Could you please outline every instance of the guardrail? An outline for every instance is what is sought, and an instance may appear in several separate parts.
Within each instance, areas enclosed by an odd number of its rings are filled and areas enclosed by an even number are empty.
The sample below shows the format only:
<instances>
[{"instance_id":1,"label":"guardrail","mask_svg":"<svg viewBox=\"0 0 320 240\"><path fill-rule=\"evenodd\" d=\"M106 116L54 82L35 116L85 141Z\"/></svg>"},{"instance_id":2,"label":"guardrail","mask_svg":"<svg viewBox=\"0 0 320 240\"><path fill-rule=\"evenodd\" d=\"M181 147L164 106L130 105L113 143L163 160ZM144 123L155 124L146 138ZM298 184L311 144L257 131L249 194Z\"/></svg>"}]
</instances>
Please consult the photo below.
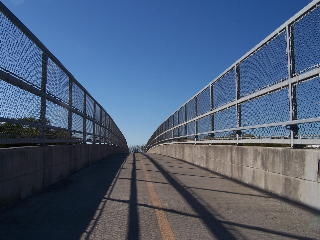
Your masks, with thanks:
<instances>
[{"instance_id":1,"label":"guardrail","mask_svg":"<svg viewBox=\"0 0 320 240\"><path fill-rule=\"evenodd\" d=\"M219 76L198 92L163 122L153 134L147 144L148 148L161 143L185 141L193 143L199 142L204 143L243 144L262 144L315 145L320 144L320 13L319 0L315 0L309 4L277 29L255 47L234 63Z\"/></svg>"},{"instance_id":2,"label":"guardrail","mask_svg":"<svg viewBox=\"0 0 320 240\"><path fill-rule=\"evenodd\" d=\"M40 41L35 35L8 10L4 4L0 2L0 144L20 144L75 143L94 143L115 145L127 149L127 144L125 138L113 120L103 108L44 45Z\"/></svg>"}]
</instances>

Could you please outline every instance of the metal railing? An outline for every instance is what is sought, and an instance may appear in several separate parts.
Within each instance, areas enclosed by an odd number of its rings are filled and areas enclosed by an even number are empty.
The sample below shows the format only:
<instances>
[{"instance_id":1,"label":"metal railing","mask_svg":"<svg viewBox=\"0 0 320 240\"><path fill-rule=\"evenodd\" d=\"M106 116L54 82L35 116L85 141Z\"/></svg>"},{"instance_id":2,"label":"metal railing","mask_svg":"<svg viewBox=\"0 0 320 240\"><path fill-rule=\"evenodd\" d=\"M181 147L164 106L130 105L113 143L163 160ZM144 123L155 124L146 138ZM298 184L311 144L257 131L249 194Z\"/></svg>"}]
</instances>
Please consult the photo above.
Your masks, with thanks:
<instances>
[{"instance_id":1,"label":"metal railing","mask_svg":"<svg viewBox=\"0 0 320 240\"><path fill-rule=\"evenodd\" d=\"M219 76L198 92L163 122L153 134L147 144L148 148L161 143L172 142L212 143L221 144L261 144L316 145L320 145L320 24L320 1L316 0L309 4L277 29L255 47L234 63Z\"/></svg>"},{"instance_id":2,"label":"metal railing","mask_svg":"<svg viewBox=\"0 0 320 240\"><path fill-rule=\"evenodd\" d=\"M107 144L127 148L127 144L123 135L113 120L103 108L73 76L61 63L33 34L26 26L22 23L0 2L0 144L26 144L69 143L92 143Z\"/></svg>"}]
</instances>

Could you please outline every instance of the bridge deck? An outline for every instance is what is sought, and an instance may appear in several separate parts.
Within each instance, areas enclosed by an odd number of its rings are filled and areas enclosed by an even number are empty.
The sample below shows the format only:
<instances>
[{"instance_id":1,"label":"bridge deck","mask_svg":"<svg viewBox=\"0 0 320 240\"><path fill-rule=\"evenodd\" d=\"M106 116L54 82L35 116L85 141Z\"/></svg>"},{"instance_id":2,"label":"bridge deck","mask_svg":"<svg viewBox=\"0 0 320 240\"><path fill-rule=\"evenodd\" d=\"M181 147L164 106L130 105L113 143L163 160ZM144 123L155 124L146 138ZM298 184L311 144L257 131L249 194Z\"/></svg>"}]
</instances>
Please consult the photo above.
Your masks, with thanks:
<instances>
[{"instance_id":1,"label":"bridge deck","mask_svg":"<svg viewBox=\"0 0 320 240\"><path fill-rule=\"evenodd\" d=\"M3 210L0 216L0 239L153 239L320 239L320 216L260 192L179 160L168 157L150 154L146 155L138 154L132 154L128 156L113 156L75 174L44 192L26 200L9 209Z\"/></svg>"}]
</instances>

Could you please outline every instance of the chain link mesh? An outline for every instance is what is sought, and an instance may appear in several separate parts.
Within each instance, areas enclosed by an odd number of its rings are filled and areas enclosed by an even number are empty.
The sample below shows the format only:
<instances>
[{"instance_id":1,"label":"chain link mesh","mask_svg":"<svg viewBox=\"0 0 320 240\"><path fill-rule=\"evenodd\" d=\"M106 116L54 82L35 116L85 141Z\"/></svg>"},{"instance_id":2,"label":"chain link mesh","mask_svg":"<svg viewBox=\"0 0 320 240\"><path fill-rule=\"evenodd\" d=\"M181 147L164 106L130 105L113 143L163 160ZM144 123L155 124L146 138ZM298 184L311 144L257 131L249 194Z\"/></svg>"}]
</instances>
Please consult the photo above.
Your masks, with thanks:
<instances>
[{"instance_id":1,"label":"chain link mesh","mask_svg":"<svg viewBox=\"0 0 320 240\"><path fill-rule=\"evenodd\" d=\"M83 113L84 113L84 93L83 91L77 84L73 83L72 86L72 106L79 111Z\"/></svg>"},{"instance_id":2,"label":"chain link mesh","mask_svg":"<svg viewBox=\"0 0 320 240\"><path fill-rule=\"evenodd\" d=\"M283 31L280 33L271 40L265 44L247 58L241 62L239 66L240 72L240 95L244 96L288 78L287 53L286 33L287 32Z\"/></svg>"},{"instance_id":3,"label":"chain link mesh","mask_svg":"<svg viewBox=\"0 0 320 240\"><path fill-rule=\"evenodd\" d=\"M290 133L289 129L283 126L276 126L274 127L259 128L251 129L247 129L242 131L241 138L244 139L260 139L267 138L278 139L289 138L290 134Z\"/></svg>"},{"instance_id":4,"label":"chain link mesh","mask_svg":"<svg viewBox=\"0 0 320 240\"><path fill-rule=\"evenodd\" d=\"M210 115L205 117L204 117L200 119L197 121L198 127L198 133L202 133L209 132L212 130L212 116Z\"/></svg>"},{"instance_id":5,"label":"chain link mesh","mask_svg":"<svg viewBox=\"0 0 320 240\"><path fill-rule=\"evenodd\" d=\"M237 127L237 118L236 107L234 106L229 108L215 113L214 116L214 129L217 130L221 130L226 129L233 128Z\"/></svg>"},{"instance_id":6,"label":"chain link mesh","mask_svg":"<svg viewBox=\"0 0 320 240\"><path fill-rule=\"evenodd\" d=\"M68 127L68 111L67 109L56 104L52 102L48 101L47 100L46 109L46 118L47 124L51 126L63 128L67 129Z\"/></svg>"},{"instance_id":7,"label":"chain link mesh","mask_svg":"<svg viewBox=\"0 0 320 240\"><path fill-rule=\"evenodd\" d=\"M187 120L186 118L187 121L193 119L196 115L196 101L197 100L193 99L187 103L185 108L186 110L186 116Z\"/></svg>"},{"instance_id":8,"label":"chain link mesh","mask_svg":"<svg viewBox=\"0 0 320 240\"><path fill-rule=\"evenodd\" d=\"M0 97L1 95L0 102L0 116L4 118L16 119L16 120L29 118L31 119L38 120L40 116L39 117L40 109L40 104L41 98L31 93L26 91L0 80Z\"/></svg>"},{"instance_id":9,"label":"chain link mesh","mask_svg":"<svg viewBox=\"0 0 320 240\"><path fill-rule=\"evenodd\" d=\"M284 89L256 98L241 104L241 126L250 126L269 123L284 122L289 120L289 107L288 92L288 88L284 88Z\"/></svg>"},{"instance_id":10,"label":"chain link mesh","mask_svg":"<svg viewBox=\"0 0 320 240\"><path fill-rule=\"evenodd\" d=\"M47 69L47 84L46 89L48 93L60 100L66 103L68 103L69 99L69 79L66 73L56 64L49 58L48 60Z\"/></svg>"},{"instance_id":11,"label":"chain link mesh","mask_svg":"<svg viewBox=\"0 0 320 240\"><path fill-rule=\"evenodd\" d=\"M188 123L187 126L187 131L186 135L191 135L195 134L195 121ZM194 137L195 136L191 136L190 139L193 139Z\"/></svg>"},{"instance_id":12,"label":"chain link mesh","mask_svg":"<svg viewBox=\"0 0 320 240\"><path fill-rule=\"evenodd\" d=\"M73 113L72 116L72 130L75 131L82 132L83 130L83 119L80 115Z\"/></svg>"},{"instance_id":13,"label":"chain link mesh","mask_svg":"<svg viewBox=\"0 0 320 240\"><path fill-rule=\"evenodd\" d=\"M93 133L93 122L89 120L87 120L86 123L86 130L87 134L88 134L92 135Z\"/></svg>"},{"instance_id":14,"label":"chain link mesh","mask_svg":"<svg viewBox=\"0 0 320 240\"><path fill-rule=\"evenodd\" d=\"M200 93L197 97L197 114L198 116L203 114L211 110L211 104L210 91L210 87L208 87Z\"/></svg>"},{"instance_id":15,"label":"chain link mesh","mask_svg":"<svg viewBox=\"0 0 320 240\"><path fill-rule=\"evenodd\" d=\"M296 87L296 91L297 111L297 119L304 119L311 118L320 117L320 78L318 77L302 82L298 83L295 87Z\"/></svg>"},{"instance_id":16,"label":"chain link mesh","mask_svg":"<svg viewBox=\"0 0 320 240\"><path fill-rule=\"evenodd\" d=\"M294 65L295 74L300 74L306 71L319 67L320 61L320 8L317 7L303 15L298 21L294 22L291 28L293 33L294 59L295 67Z\"/></svg>"},{"instance_id":17,"label":"chain link mesh","mask_svg":"<svg viewBox=\"0 0 320 240\"><path fill-rule=\"evenodd\" d=\"M19 28L14 25L1 11L0 13L0 69L10 73L18 77L23 81L31 84L39 89L40 89L41 85L42 67L42 52L40 48L35 44L25 35L21 32Z\"/></svg>"},{"instance_id":18,"label":"chain link mesh","mask_svg":"<svg viewBox=\"0 0 320 240\"><path fill-rule=\"evenodd\" d=\"M179 124L183 123L184 121L185 123L185 107L183 107L185 106L181 107L178 113L179 119Z\"/></svg>"},{"instance_id":19,"label":"chain link mesh","mask_svg":"<svg viewBox=\"0 0 320 240\"><path fill-rule=\"evenodd\" d=\"M235 100L236 96L236 88L235 71L236 70L232 69L223 76L216 81L213 86L213 98L214 108L217 108L223 105Z\"/></svg>"}]
</instances>

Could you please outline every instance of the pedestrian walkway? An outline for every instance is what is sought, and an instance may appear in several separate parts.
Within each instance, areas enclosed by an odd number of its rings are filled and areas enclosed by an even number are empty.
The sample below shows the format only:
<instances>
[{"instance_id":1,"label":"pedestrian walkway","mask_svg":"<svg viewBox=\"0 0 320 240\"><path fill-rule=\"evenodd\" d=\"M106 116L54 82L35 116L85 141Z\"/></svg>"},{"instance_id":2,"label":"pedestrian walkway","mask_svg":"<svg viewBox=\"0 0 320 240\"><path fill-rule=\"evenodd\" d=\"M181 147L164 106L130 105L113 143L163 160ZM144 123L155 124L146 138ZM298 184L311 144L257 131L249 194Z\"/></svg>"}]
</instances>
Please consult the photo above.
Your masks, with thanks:
<instances>
[{"instance_id":1,"label":"pedestrian walkway","mask_svg":"<svg viewBox=\"0 0 320 240\"><path fill-rule=\"evenodd\" d=\"M46 191L28 199L9 209L3 210L0 216L0 239L116 239L247 239L320 239L320 214L310 212L281 200L228 179L219 175L177 159L153 154L146 154L136 153L127 156L117 155L101 161L75 174L66 180L50 188Z\"/></svg>"}]
</instances>

